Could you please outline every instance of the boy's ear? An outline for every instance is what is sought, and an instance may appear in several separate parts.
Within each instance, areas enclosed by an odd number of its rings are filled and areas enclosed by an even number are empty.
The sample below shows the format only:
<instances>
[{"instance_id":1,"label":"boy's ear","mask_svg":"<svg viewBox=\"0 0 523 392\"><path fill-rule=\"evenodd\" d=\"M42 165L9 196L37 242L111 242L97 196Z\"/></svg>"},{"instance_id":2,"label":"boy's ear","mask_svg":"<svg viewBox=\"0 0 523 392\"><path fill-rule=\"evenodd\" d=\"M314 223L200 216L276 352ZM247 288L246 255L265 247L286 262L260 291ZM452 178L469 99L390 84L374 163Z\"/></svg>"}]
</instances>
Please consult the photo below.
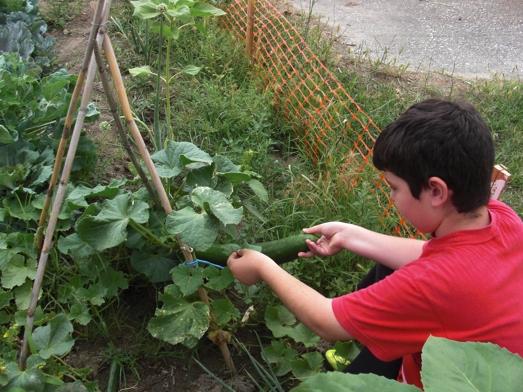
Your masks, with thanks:
<instances>
[{"instance_id":1,"label":"boy's ear","mask_svg":"<svg viewBox=\"0 0 523 392\"><path fill-rule=\"evenodd\" d=\"M431 203L433 207L438 207L446 203L450 198L452 191L448 187L445 181L438 177L430 177L428 181L428 188L430 193Z\"/></svg>"}]
</instances>

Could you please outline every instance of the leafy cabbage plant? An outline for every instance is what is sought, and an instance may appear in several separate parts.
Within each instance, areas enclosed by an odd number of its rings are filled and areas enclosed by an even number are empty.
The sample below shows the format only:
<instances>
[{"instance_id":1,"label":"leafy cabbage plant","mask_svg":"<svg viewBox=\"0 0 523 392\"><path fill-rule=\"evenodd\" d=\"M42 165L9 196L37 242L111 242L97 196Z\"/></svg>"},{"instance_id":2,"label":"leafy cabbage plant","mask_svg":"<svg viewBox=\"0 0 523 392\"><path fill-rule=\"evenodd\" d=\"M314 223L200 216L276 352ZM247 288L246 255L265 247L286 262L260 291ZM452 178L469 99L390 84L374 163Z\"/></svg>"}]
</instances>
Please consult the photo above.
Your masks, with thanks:
<instances>
[{"instance_id":1,"label":"leafy cabbage plant","mask_svg":"<svg viewBox=\"0 0 523 392\"><path fill-rule=\"evenodd\" d=\"M47 24L39 15L35 0L23 2L12 2L12 4L2 7L0 14L0 52L13 52L18 54L26 61L32 59L38 64L42 66L49 66L51 62L51 57L50 52L54 43L54 39L47 35Z\"/></svg>"}]
</instances>

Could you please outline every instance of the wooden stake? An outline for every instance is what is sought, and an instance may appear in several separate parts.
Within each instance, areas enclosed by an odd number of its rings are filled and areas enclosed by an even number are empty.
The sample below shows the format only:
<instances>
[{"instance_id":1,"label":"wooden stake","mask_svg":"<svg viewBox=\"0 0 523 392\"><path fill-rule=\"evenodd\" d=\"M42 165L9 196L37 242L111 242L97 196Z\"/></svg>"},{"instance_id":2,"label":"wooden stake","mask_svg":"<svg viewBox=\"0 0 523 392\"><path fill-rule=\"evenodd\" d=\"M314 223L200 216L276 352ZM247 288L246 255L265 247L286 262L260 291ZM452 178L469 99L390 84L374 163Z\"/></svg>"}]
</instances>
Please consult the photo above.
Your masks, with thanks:
<instances>
[{"instance_id":1,"label":"wooden stake","mask_svg":"<svg viewBox=\"0 0 523 392\"><path fill-rule=\"evenodd\" d=\"M141 135L134 119L128 98L125 89L122 76L119 68L112 44L108 35L105 35L103 41L103 48L105 56L109 66L109 70L111 75L122 111L135 143L144 162L152 178L153 184L159 196L162 207L167 214L172 213L172 208L168 199L168 196L165 190L151 158L149 152Z\"/></svg>"},{"instance_id":2,"label":"wooden stake","mask_svg":"<svg viewBox=\"0 0 523 392\"><path fill-rule=\"evenodd\" d=\"M254 25L254 19L256 0L248 0L247 17L246 40L246 50L247 54L252 62L253 58L253 51L254 33L253 29Z\"/></svg>"},{"instance_id":3,"label":"wooden stake","mask_svg":"<svg viewBox=\"0 0 523 392\"><path fill-rule=\"evenodd\" d=\"M103 58L100 52L98 45L94 45L95 58L98 66L98 70L110 109L110 110L115 122L116 132L133 165L145 186L152 200L159 204L159 201L156 194L151 186L147 177L139 163L128 140L119 116L118 111L117 102L105 71Z\"/></svg>"}]
</instances>

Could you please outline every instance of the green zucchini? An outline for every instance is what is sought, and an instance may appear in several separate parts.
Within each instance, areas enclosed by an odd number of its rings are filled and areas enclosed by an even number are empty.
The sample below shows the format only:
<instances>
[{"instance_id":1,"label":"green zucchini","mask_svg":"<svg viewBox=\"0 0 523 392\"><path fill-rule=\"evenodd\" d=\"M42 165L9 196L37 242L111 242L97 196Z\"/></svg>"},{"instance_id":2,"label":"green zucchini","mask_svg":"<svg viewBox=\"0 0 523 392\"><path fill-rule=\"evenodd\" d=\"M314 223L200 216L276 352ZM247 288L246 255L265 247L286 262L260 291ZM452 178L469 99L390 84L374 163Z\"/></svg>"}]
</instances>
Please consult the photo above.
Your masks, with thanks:
<instances>
[{"instance_id":1,"label":"green zucchini","mask_svg":"<svg viewBox=\"0 0 523 392\"><path fill-rule=\"evenodd\" d=\"M319 237L309 234L299 234L271 241L254 244L245 247L256 249L273 259L276 263L281 264L296 259L298 252L308 250L305 239L315 240ZM197 258L203 259L221 265L225 265L230 254L243 247L236 244L222 244L220 245L214 245L204 251L196 251Z\"/></svg>"}]
</instances>

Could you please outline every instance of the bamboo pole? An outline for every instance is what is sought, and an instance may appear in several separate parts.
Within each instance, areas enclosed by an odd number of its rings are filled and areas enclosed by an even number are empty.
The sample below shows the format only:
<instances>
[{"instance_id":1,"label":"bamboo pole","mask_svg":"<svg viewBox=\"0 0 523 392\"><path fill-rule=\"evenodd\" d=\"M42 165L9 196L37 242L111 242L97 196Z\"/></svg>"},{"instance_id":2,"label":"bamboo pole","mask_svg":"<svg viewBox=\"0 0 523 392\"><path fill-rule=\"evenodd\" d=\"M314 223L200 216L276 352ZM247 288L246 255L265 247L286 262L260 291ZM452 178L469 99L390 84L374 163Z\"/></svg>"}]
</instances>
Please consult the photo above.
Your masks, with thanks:
<instances>
[{"instance_id":1,"label":"bamboo pole","mask_svg":"<svg viewBox=\"0 0 523 392\"><path fill-rule=\"evenodd\" d=\"M47 262L51 248L59 213L65 198L66 188L68 183L85 118L90 97L92 91L95 74L95 67L90 65L87 75L78 116L73 131L63 170L55 197L53 202L45 235L38 263L38 266L32 291L30 304L28 309L23 342L20 357L20 368L25 369L28 350L28 339L32 332L33 324L33 318L42 284ZM94 56L90 60L94 65Z\"/></svg>"},{"instance_id":2,"label":"bamboo pole","mask_svg":"<svg viewBox=\"0 0 523 392\"><path fill-rule=\"evenodd\" d=\"M153 184L159 196L162 207L167 214L172 213L172 208L168 199L168 196L164 188L147 148L134 119L121 74L109 35L105 35L103 41L103 50L109 66L109 70L112 78L122 111L127 123L135 143L141 155L152 178Z\"/></svg>"},{"instance_id":3,"label":"bamboo pole","mask_svg":"<svg viewBox=\"0 0 523 392\"><path fill-rule=\"evenodd\" d=\"M126 92L121 74L114 51L109 36L105 35L103 42L103 47L110 71L124 116L125 117L136 145L149 171L155 188L163 208L166 214L170 214L172 210L167 194L152 160L148 150L135 122ZM225 361L225 363L234 375L236 371L226 340L221 339L215 343L219 346ZM181 241L180 237L176 235L176 239L184 256L186 262L190 262L194 260L193 249L188 246ZM209 299L205 288L200 288L198 292L203 302L209 304ZM218 329L214 333L226 334L226 332Z\"/></svg>"},{"instance_id":4,"label":"bamboo pole","mask_svg":"<svg viewBox=\"0 0 523 392\"><path fill-rule=\"evenodd\" d=\"M246 50L247 54L251 61L253 60L253 53L254 31L254 16L255 12L256 0L248 0L247 17L246 40Z\"/></svg>"},{"instance_id":5,"label":"bamboo pole","mask_svg":"<svg viewBox=\"0 0 523 392\"><path fill-rule=\"evenodd\" d=\"M110 110L115 122L116 132L133 165L151 197L154 202L159 203L157 196L138 161L128 140L119 116L116 98L112 89L104 67L104 61L99 49L98 45L94 45L94 51L95 57L98 67L98 71L109 106Z\"/></svg>"},{"instance_id":6,"label":"bamboo pole","mask_svg":"<svg viewBox=\"0 0 523 392\"><path fill-rule=\"evenodd\" d=\"M97 32L99 27L103 22L102 10L104 9L104 4L105 0L99 0L97 4L92 24L82 65L71 98L65 120L59 145L57 149L52 173L44 201L44 205L39 218L38 227L34 242L36 250L40 251L42 244L43 232L43 228L47 219L48 212L51 202L54 188L56 184L62 165L63 158L72 126L74 116L81 91L83 87L93 51Z\"/></svg>"}]
</instances>

